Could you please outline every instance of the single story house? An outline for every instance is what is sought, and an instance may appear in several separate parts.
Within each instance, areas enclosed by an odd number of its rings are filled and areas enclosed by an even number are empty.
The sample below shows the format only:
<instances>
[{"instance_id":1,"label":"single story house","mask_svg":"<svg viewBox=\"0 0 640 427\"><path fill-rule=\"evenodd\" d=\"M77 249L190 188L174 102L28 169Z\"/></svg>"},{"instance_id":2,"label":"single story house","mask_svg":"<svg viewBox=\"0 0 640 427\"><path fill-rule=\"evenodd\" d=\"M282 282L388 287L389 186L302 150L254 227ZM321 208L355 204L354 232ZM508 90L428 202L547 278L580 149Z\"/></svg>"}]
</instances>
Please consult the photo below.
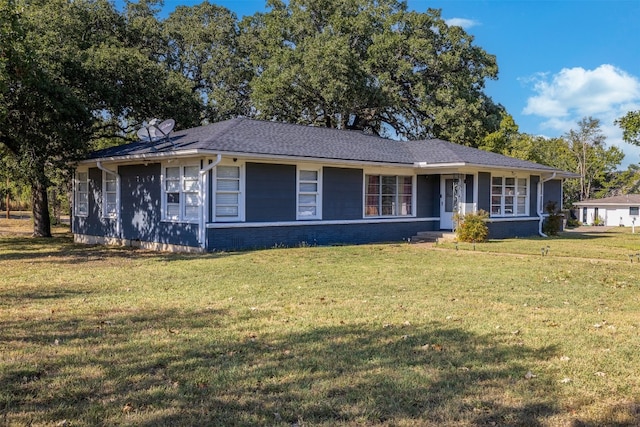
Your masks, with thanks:
<instances>
[{"instance_id":1,"label":"single story house","mask_svg":"<svg viewBox=\"0 0 640 427\"><path fill-rule=\"evenodd\" d=\"M640 225L640 194L630 194L599 199L591 199L573 203L578 210L578 218L583 224L588 225L625 226L629 226Z\"/></svg>"},{"instance_id":2,"label":"single story house","mask_svg":"<svg viewBox=\"0 0 640 427\"><path fill-rule=\"evenodd\" d=\"M454 215L484 210L490 214L488 222L491 239L541 234L545 203L553 200L560 208L562 199L562 180L574 175L553 168L435 139L418 141L394 141L359 132L236 118L204 126L175 132L158 141L140 141L95 152L79 164L75 173L72 228L76 242L132 245L161 250L198 251L234 250L280 246L350 244L405 240L421 231L454 230Z\"/></svg>"}]
</instances>

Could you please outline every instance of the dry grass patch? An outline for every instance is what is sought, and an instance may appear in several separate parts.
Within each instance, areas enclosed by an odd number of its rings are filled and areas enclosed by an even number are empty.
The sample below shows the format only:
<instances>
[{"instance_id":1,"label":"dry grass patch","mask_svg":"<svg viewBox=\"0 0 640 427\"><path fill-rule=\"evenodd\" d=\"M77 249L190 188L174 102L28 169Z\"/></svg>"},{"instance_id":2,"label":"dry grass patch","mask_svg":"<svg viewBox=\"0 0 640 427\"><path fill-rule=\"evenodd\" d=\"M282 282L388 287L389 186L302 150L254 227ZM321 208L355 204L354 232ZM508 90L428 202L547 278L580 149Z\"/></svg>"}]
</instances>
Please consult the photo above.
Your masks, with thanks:
<instances>
[{"instance_id":1,"label":"dry grass patch","mask_svg":"<svg viewBox=\"0 0 640 427\"><path fill-rule=\"evenodd\" d=\"M67 421L68 425L265 425L298 426L414 425L477 426L486 425L557 426L639 425L639 284L640 266L612 256L595 257L600 247L623 248L629 235L614 233L601 238L572 241L568 236L547 241L553 249L544 257L526 251L541 244L537 239L490 243L476 250L430 249L416 245L377 245L288 249L201 255L163 254L119 248L77 246L65 234L50 240L0 236L0 420L10 425L53 425ZM589 256L573 256L572 244Z\"/></svg>"}]
</instances>

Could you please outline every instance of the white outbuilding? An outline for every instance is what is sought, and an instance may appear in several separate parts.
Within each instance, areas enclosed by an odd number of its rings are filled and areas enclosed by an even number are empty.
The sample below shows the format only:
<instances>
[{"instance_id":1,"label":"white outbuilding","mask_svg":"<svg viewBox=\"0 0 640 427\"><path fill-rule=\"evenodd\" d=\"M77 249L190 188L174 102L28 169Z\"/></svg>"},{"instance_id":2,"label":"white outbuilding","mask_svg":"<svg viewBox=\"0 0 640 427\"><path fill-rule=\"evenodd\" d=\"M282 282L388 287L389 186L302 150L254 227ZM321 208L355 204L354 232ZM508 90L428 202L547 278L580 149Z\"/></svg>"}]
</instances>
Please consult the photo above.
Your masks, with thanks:
<instances>
[{"instance_id":1,"label":"white outbuilding","mask_svg":"<svg viewBox=\"0 0 640 427\"><path fill-rule=\"evenodd\" d=\"M578 218L584 225L629 226L640 225L640 194L630 194L599 199L590 199L574 203L574 206L579 210Z\"/></svg>"}]
</instances>

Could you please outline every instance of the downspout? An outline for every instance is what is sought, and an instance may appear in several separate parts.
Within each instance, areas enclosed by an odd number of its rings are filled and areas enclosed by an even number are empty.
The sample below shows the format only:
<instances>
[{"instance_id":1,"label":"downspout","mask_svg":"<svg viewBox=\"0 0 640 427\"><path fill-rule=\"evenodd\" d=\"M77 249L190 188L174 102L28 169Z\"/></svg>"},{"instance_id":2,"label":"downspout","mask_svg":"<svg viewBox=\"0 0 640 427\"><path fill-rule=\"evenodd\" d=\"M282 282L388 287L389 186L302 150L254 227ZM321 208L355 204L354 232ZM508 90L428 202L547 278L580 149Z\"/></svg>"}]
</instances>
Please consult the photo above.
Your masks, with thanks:
<instances>
[{"instance_id":1,"label":"downspout","mask_svg":"<svg viewBox=\"0 0 640 427\"><path fill-rule=\"evenodd\" d=\"M101 170L108 173L116 176L116 198L117 202L116 215L116 234L118 238L121 238L121 216L120 212L121 194L121 178L119 174L115 171L109 169L104 166L101 161L97 161L96 166Z\"/></svg>"},{"instance_id":2,"label":"downspout","mask_svg":"<svg viewBox=\"0 0 640 427\"><path fill-rule=\"evenodd\" d=\"M551 176L545 179L541 179L537 185L538 201L537 213L539 217L539 235L542 237L549 237L542 231L544 219L545 218L542 204L544 200L544 183L549 181L555 179L557 172L553 172Z\"/></svg>"},{"instance_id":3,"label":"downspout","mask_svg":"<svg viewBox=\"0 0 640 427\"><path fill-rule=\"evenodd\" d=\"M199 221L199 228L198 230L200 247L206 250L206 231L205 216L208 212L208 200L206 196L208 193L207 183L206 174L220 163L222 159L221 154L217 154L216 160L209 164L199 171L199 175L201 198Z\"/></svg>"}]
</instances>

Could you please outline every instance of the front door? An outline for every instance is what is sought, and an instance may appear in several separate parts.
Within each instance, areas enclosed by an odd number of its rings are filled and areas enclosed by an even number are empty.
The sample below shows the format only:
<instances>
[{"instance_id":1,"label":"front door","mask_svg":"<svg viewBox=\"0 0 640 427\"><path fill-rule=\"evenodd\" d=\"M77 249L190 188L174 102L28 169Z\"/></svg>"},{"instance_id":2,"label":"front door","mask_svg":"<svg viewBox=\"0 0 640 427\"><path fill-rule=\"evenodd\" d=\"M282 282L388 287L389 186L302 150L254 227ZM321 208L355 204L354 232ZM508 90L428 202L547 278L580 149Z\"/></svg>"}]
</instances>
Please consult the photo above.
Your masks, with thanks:
<instances>
[{"instance_id":1,"label":"front door","mask_svg":"<svg viewBox=\"0 0 640 427\"><path fill-rule=\"evenodd\" d=\"M453 218L458 209L461 198L461 190L459 180L451 176L443 176L441 180L440 207L440 229L445 230L454 230L454 222Z\"/></svg>"}]
</instances>

